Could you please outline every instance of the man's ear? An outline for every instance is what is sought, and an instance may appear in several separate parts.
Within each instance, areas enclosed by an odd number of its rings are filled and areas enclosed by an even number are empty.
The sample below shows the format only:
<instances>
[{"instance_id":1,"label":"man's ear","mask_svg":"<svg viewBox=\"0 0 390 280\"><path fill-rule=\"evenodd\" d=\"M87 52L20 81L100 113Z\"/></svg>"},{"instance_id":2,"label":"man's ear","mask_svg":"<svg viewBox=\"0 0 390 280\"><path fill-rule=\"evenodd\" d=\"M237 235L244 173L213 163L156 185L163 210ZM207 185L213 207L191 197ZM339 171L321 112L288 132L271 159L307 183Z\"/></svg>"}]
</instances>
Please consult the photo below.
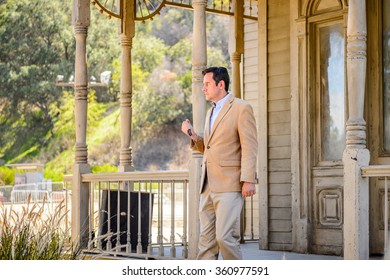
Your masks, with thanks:
<instances>
[{"instance_id":1,"label":"man's ear","mask_svg":"<svg viewBox=\"0 0 390 280\"><path fill-rule=\"evenodd\" d=\"M220 82L219 80L218 87L218 88L223 89L225 89L225 83L222 79Z\"/></svg>"}]
</instances>

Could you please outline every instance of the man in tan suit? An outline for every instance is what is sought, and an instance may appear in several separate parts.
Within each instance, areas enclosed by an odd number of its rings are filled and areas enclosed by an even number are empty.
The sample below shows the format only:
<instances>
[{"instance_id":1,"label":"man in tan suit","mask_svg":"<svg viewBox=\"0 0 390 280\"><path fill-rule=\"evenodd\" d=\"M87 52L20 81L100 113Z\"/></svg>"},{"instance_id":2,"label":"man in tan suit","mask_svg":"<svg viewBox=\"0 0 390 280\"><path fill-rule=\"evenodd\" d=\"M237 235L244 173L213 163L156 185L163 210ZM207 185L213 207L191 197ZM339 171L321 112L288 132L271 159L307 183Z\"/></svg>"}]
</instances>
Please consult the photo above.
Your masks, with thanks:
<instances>
[{"instance_id":1,"label":"man in tan suit","mask_svg":"<svg viewBox=\"0 0 390 280\"><path fill-rule=\"evenodd\" d=\"M204 139L197 135L188 119L182 123L182 131L191 137L191 147L203 153L202 174L200 190L201 194L199 210L200 216L200 234L198 259L217 259L220 251L223 259L243 259L240 247L240 216L244 198L254 195L256 191L255 186L257 182L256 170L257 154L257 138L256 125L252 107L246 101L236 98L228 92L229 84L229 77L226 67L211 67L203 70L203 91L207 100L212 102L212 107L207 113L204 135Z\"/></svg>"}]
</instances>

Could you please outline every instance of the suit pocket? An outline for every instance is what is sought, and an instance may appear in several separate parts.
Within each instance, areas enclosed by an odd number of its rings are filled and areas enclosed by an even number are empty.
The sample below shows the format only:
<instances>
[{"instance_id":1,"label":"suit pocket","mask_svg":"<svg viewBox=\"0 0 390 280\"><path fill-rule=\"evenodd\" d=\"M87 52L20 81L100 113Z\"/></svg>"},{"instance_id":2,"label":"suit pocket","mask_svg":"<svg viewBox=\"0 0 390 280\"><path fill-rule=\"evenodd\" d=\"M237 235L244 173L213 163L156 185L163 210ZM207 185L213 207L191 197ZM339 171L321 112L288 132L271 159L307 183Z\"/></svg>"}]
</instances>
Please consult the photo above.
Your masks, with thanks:
<instances>
[{"instance_id":1,"label":"suit pocket","mask_svg":"<svg viewBox=\"0 0 390 280\"><path fill-rule=\"evenodd\" d=\"M235 161L223 160L225 161L220 161L220 166L225 167L237 167L241 166L241 162L239 161Z\"/></svg>"}]
</instances>

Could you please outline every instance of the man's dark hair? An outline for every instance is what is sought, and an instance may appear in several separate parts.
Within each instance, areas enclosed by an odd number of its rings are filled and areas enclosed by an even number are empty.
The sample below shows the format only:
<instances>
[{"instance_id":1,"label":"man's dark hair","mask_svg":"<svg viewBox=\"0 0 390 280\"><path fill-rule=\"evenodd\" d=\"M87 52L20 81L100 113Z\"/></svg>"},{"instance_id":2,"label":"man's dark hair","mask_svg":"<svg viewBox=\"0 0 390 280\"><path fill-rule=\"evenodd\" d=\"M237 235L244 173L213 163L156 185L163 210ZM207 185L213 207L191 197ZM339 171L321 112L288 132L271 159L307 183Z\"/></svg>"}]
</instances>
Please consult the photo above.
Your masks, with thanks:
<instances>
[{"instance_id":1,"label":"man's dark hair","mask_svg":"<svg viewBox=\"0 0 390 280\"><path fill-rule=\"evenodd\" d=\"M217 85L221 80L224 81L225 85L225 90L228 91L229 87L230 80L228 72L226 68L224 67L210 67L202 71L203 76L204 75L208 73L213 73L213 79Z\"/></svg>"}]
</instances>

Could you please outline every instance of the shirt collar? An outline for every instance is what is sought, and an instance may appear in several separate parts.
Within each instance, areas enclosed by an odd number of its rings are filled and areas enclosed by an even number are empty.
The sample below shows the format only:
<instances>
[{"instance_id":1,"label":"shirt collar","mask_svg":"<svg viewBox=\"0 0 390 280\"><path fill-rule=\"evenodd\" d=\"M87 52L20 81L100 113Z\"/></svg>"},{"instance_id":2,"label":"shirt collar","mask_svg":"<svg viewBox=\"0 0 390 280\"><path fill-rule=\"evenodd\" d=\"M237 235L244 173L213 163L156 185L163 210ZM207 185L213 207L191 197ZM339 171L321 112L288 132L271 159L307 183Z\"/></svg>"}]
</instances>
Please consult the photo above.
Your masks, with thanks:
<instances>
[{"instance_id":1,"label":"shirt collar","mask_svg":"<svg viewBox=\"0 0 390 280\"><path fill-rule=\"evenodd\" d=\"M226 97L224 97L218 101L216 103L212 102L212 107L218 109L220 109L228 99L228 97L230 93L228 91L227 94L224 96Z\"/></svg>"}]
</instances>

